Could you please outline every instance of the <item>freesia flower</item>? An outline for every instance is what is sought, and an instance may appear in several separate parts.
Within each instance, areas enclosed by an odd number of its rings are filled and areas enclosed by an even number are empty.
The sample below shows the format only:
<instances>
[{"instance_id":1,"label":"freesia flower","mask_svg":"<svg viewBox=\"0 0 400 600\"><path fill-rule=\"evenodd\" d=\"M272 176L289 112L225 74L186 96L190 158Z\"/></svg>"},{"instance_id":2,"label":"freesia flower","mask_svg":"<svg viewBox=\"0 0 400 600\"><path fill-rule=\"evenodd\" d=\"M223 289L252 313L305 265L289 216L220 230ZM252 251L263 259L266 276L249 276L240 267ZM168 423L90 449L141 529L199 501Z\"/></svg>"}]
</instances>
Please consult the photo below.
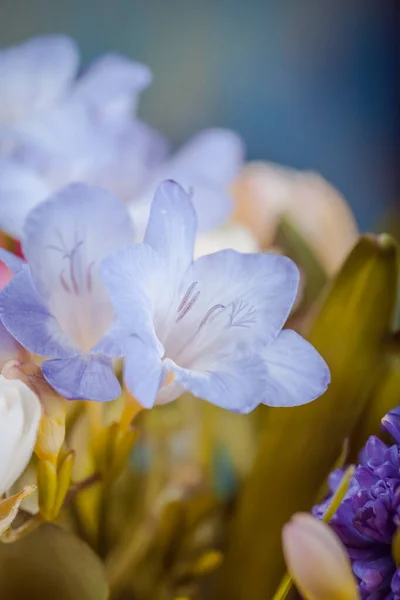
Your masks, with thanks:
<instances>
[{"instance_id":1,"label":"freesia flower","mask_svg":"<svg viewBox=\"0 0 400 600\"><path fill-rule=\"evenodd\" d=\"M100 261L113 250L130 242L133 238L131 223L124 205L101 190L77 184L67 188L32 211L26 220L22 242L23 251L27 265L12 255L13 267L16 275L0 294L0 314L2 322L12 336L29 351L51 360L44 361L41 366L45 378L62 395L68 398L100 400L109 400L119 396L120 386L113 370L111 359L104 356L99 349L100 342L106 345L108 329L112 327L113 309L100 278L98 266Z\"/></svg>"},{"instance_id":2,"label":"freesia flower","mask_svg":"<svg viewBox=\"0 0 400 600\"><path fill-rule=\"evenodd\" d=\"M243 163L244 151L243 145L239 137L231 131L222 129L211 129L203 131L192 138L176 152L155 169L139 194L129 204L129 209L137 230L139 239L142 240L147 225L151 205L156 189L161 182L168 179L178 181L191 197L197 215L198 229L200 233L206 232L225 222L232 211L233 205L229 189L232 181L238 174Z\"/></svg>"},{"instance_id":3,"label":"freesia flower","mask_svg":"<svg viewBox=\"0 0 400 600\"><path fill-rule=\"evenodd\" d=\"M189 197L177 183L166 180L156 191L143 244L129 246L114 253L103 261L102 274L116 311L120 328L128 333L124 374L126 384L138 401L148 408L155 403L164 403L176 399L185 389L212 403L237 412L248 412L262 402L274 405L290 405L308 402L325 391L329 378L328 368L317 352L294 332L281 331L296 297L299 275L297 266L285 256L262 254L242 254L228 249L192 261L197 227L196 215ZM296 391L296 382L302 383Z\"/></svg>"},{"instance_id":4,"label":"freesia flower","mask_svg":"<svg viewBox=\"0 0 400 600\"><path fill-rule=\"evenodd\" d=\"M9 380L0 374L0 492L0 496L11 488L14 483L21 475L29 462L34 449L41 416L41 406L38 397L26 384L18 380Z\"/></svg>"},{"instance_id":5,"label":"freesia flower","mask_svg":"<svg viewBox=\"0 0 400 600\"><path fill-rule=\"evenodd\" d=\"M234 133L224 130L208 130L194 137L176 153L168 157L168 145L163 136L138 119L135 112L140 92L150 83L151 75L147 67L115 54L107 54L96 61L77 79L78 52L74 42L64 36L46 36L29 40L23 44L0 51L0 218L0 227L16 238L21 238L24 219L32 208L66 185L78 181L102 187L130 205L131 214L136 224L136 234L140 240L146 226L150 204L156 187L165 178L177 178L193 196L202 232L223 222L232 209L232 201L227 189L242 165L243 149L241 141Z\"/></svg>"},{"instance_id":6,"label":"freesia flower","mask_svg":"<svg viewBox=\"0 0 400 600\"><path fill-rule=\"evenodd\" d=\"M261 248L269 248L275 244L280 219L283 215L298 229L315 254L321 265L329 276L334 275L353 246L358 236L358 229L353 215L347 203L337 190L319 175L315 173L298 171L269 163L255 162L248 165L242 170L233 187L233 192L236 203L235 219L250 228L258 240Z\"/></svg>"},{"instance_id":7,"label":"freesia flower","mask_svg":"<svg viewBox=\"0 0 400 600\"><path fill-rule=\"evenodd\" d=\"M370 437L360 455L360 460L343 501L330 522L331 526L346 547L357 582L362 600L374 600L380 598L395 599L400 597L400 571L398 558L393 551L394 541L400 522L400 407L387 414L382 421L384 429L390 433L396 442L389 446L375 436ZM336 470L330 475L329 483L333 494L342 479L342 470ZM329 499L315 507L313 513L320 519L326 510Z\"/></svg>"},{"instance_id":8,"label":"freesia flower","mask_svg":"<svg viewBox=\"0 0 400 600\"><path fill-rule=\"evenodd\" d=\"M80 180L107 187L117 194L130 193L133 183L138 184L166 153L165 139L134 116L139 94L151 82L151 73L147 67L116 54L107 54L93 63L81 77L77 78L78 51L74 41L61 34L34 38L23 43L0 51L0 153L4 156L0 165L1 184L0 189L0 225L16 238L21 235L23 221L30 209L67 184Z\"/></svg>"},{"instance_id":9,"label":"freesia flower","mask_svg":"<svg viewBox=\"0 0 400 600\"><path fill-rule=\"evenodd\" d=\"M290 522L284 526L282 534L284 552L289 571L302 594L307 600L357 600L359 596L349 560L345 548L335 533L331 530L329 526L306 513L298 513L293 516Z\"/></svg>"}]
</instances>

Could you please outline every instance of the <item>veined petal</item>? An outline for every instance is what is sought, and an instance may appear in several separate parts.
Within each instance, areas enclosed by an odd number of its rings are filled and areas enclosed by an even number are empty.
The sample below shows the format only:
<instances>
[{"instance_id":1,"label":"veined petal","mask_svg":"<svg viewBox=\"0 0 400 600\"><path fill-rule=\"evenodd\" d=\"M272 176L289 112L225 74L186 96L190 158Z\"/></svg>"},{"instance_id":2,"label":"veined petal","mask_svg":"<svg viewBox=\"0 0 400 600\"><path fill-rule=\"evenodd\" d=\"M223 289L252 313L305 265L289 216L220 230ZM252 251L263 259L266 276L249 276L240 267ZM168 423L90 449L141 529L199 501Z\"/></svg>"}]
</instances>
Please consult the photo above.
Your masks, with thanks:
<instances>
[{"instance_id":1,"label":"veined petal","mask_svg":"<svg viewBox=\"0 0 400 600\"><path fill-rule=\"evenodd\" d=\"M159 182L167 179L177 181L191 197L197 215L199 232L206 231L224 222L231 212L233 205L229 192L229 186L243 164L244 151L242 142L236 134L229 130L217 129L210 129L202 132L191 139L154 172L150 181L139 198L131 204L131 213L139 230L147 221L151 200Z\"/></svg>"},{"instance_id":2,"label":"veined petal","mask_svg":"<svg viewBox=\"0 0 400 600\"><path fill-rule=\"evenodd\" d=\"M75 75L78 63L78 53L74 42L68 37L61 35L52 35L33 38L19 45L0 50L0 123L9 123L28 118L51 107L58 99L62 97Z\"/></svg>"},{"instance_id":3,"label":"veined petal","mask_svg":"<svg viewBox=\"0 0 400 600\"><path fill-rule=\"evenodd\" d=\"M102 275L119 318L131 331L145 342L158 348L158 352L162 354L164 350L159 341L164 338L169 327L174 323L177 297L181 280L192 260L196 227L196 219L189 198L179 185L172 182L164 182L157 190L153 204L144 243L140 245L133 245L116 252L103 262ZM173 310L172 320L168 317Z\"/></svg>"},{"instance_id":4,"label":"veined petal","mask_svg":"<svg viewBox=\"0 0 400 600\"><path fill-rule=\"evenodd\" d=\"M20 239L22 234L23 225L28 212L48 196L49 190L44 180L33 171L10 160L4 158L0 160L0 228L13 237Z\"/></svg>"},{"instance_id":5,"label":"veined petal","mask_svg":"<svg viewBox=\"0 0 400 600\"><path fill-rule=\"evenodd\" d=\"M44 376L50 385L59 393L67 399L105 401L110 401L117 398L121 392L120 384L114 372L111 359L105 357L100 355L89 355L85 357L81 356L76 356L71 358L51 360L42 363L41 368Z\"/></svg>"},{"instance_id":6,"label":"veined petal","mask_svg":"<svg viewBox=\"0 0 400 600\"><path fill-rule=\"evenodd\" d=\"M192 369L187 369L180 367L167 358L164 362L166 369L174 374L175 381L182 385L184 389L191 392L196 396L228 410L239 413L248 413L261 403L265 394L265 384L266 370L262 360L258 355L249 353L237 352L222 355L218 356L206 356L196 362Z\"/></svg>"},{"instance_id":7,"label":"veined petal","mask_svg":"<svg viewBox=\"0 0 400 600\"><path fill-rule=\"evenodd\" d=\"M263 403L272 406L295 406L308 403L322 395L326 390L330 382L330 371L322 357L312 345L295 332L290 330L283 330L277 339L263 349L262 355L266 363L268 375Z\"/></svg>"},{"instance_id":8,"label":"veined petal","mask_svg":"<svg viewBox=\"0 0 400 600\"><path fill-rule=\"evenodd\" d=\"M22 271L13 278L0 293L0 317L5 327L16 340L29 351L43 356L61 358L75 355L77 351L72 342L61 330L57 322L44 303L34 286L29 268L25 267Z\"/></svg>"},{"instance_id":9,"label":"veined petal","mask_svg":"<svg viewBox=\"0 0 400 600\"><path fill-rule=\"evenodd\" d=\"M172 181L165 181L157 187L151 208L150 216L145 235L144 242L158 252L169 272L167 276L171 287L175 282L180 280L193 260L194 248L197 226L196 216L190 198L180 185Z\"/></svg>"},{"instance_id":10,"label":"veined petal","mask_svg":"<svg viewBox=\"0 0 400 600\"><path fill-rule=\"evenodd\" d=\"M80 101L96 111L99 116L106 117L132 117L137 104L138 96L151 82L152 77L150 69L141 63L137 63L121 55L111 53L101 57L91 64L86 72L79 78L74 87L72 95L73 99Z\"/></svg>"},{"instance_id":11,"label":"veined petal","mask_svg":"<svg viewBox=\"0 0 400 600\"><path fill-rule=\"evenodd\" d=\"M181 365L190 367L191 363L204 353L218 353L222 347L228 343L266 344L276 337L286 321L296 296L299 278L298 268L290 259L278 255L266 254L241 254L233 250L224 250L197 259L188 270L181 285L179 297L180 302L176 316L176 324L165 343L169 355Z\"/></svg>"},{"instance_id":12,"label":"veined petal","mask_svg":"<svg viewBox=\"0 0 400 600\"><path fill-rule=\"evenodd\" d=\"M82 184L75 184L66 188L49 200L43 203L29 214L24 226L23 251L28 261L36 288L64 331L82 348L87 351L96 345L111 324L113 317L113 310L99 273L99 262L112 251L130 242L134 237L129 217L123 204L102 190L88 187Z\"/></svg>"},{"instance_id":13,"label":"veined petal","mask_svg":"<svg viewBox=\"0 0 400 600\"><path fill-rule=\"evenodd\" d=\"M164 370L160 356L155 348L147 346L138 337L132 337L129 341L128 351L124 365L124 380L130 391L142 406L149 409L153 406L158 392L162 384L165 375Z\"/></svg>"}]
</instances>

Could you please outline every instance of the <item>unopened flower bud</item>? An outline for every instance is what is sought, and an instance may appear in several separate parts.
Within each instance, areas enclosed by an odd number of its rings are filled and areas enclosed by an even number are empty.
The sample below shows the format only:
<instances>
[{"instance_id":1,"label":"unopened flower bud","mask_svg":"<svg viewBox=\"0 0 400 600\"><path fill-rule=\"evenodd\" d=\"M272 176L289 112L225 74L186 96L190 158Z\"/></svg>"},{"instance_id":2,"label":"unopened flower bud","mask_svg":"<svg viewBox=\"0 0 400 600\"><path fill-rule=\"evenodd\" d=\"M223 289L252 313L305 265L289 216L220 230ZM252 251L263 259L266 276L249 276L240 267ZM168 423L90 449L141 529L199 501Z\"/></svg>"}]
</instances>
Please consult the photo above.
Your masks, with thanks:
<instances>
[{"instance_id":1,"label":"unopened flower bud","mask_svg":"<svg viewBox=\"0 0 400 600\"><path fill-rule=\"evenodd\" d=\"M346 550L337 536L329 526L310 515L305 513L298 513L283 527L283 543L284 553L288 569L302 595L308 600L355 600L359 599L358 591Z\"/></svg>"},{"instance_id":2,"label":"unopened flower bud","mask_svg":"<svg viewBox=\"0 0 400 600\"><path fill-rule=\"evenodd\" d=\"M39 398L42 405L42 417L39 428L35 450L36 453L41 460L48 460L55 463L65 438L65 423L66 413L65 400L47 383L42 374L40 367L32 363L23 362L16 360L12 360L5 364L1 373L8 379L21 380L35 392Z\"/></svg>"}]
</instances>

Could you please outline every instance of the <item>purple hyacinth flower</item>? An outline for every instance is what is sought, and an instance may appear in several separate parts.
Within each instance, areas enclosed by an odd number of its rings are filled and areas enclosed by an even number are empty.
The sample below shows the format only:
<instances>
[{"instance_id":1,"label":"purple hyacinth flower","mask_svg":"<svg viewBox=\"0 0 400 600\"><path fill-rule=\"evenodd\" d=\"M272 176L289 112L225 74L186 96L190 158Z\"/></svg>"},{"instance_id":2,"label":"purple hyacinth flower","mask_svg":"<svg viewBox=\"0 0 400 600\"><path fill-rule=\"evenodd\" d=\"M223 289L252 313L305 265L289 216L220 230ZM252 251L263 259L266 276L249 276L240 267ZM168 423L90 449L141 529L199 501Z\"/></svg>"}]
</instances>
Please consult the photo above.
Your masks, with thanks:
<instances>
[{"instance_id":1,"label":"purple hyacinth flower","mask_svg":"<svg viewBox=\"0 0 400 600\"><path fill-rule=\"evenodd\" d=\"M400 406L387 414L382 420L383 426L397 442L390 447L375 436L370 437L360 454L360 462L351 481L345 497L330 523L346 546L357 580L362 600L400 599L400 573L396 566L392 553L392 543L394 535L400 524ZM335 491L341 480L342 471L338 470L332 474L329 480L331 491ZM329 497L325 502L313 508L315 516L322 517L329 502Z\"/></svg>"},{"instance_id":2,"label":"purple hyacinth flower","mask_svg":"<svg viewBox=\"0 0 400 600\"><path fill-rule=\"evenodd\" d=\"M167 181L157 187L143 244L132 245L114 253L103 261L102 275L115 308L120 325L128 334L124 375L127 386L144 407L152 407L154 403L166 403L176 398L186 390L216 405L241 413L248 412L261 403L289 406L309 401L324 392L329 380L329 371L324 361L310 345L294 332L281 330L288 316L296 296L299 277L298 268L289 258L270 254L241 254L232 250L221 251L192 261L197 227L196 214L188 194L175 182Z\"/></svg>"},{"instance_id":3,"label":"purple hyacinth flower","mask_svg":"<svg viewBox=\"0 0 400 600\"><path fill-rule=\"evenodd\" d=\"M130 242L133 238L131 222L124 205L101 190L77 184L67 188L32 211L25 222L22 245L27 264L14 265L19 271L0 293L0 318L10 334L26 349L47 359L42 364L43 375L60 394L70 399L111 400L120 394L120 386L113 370L111 359L103 355L96 347L100 344L110 347L106 337L113 328L113 309L99 274L99 262L114 250ZM117 338L114 331L113 346L115 353Z\"/></svg>"}]
</instances>

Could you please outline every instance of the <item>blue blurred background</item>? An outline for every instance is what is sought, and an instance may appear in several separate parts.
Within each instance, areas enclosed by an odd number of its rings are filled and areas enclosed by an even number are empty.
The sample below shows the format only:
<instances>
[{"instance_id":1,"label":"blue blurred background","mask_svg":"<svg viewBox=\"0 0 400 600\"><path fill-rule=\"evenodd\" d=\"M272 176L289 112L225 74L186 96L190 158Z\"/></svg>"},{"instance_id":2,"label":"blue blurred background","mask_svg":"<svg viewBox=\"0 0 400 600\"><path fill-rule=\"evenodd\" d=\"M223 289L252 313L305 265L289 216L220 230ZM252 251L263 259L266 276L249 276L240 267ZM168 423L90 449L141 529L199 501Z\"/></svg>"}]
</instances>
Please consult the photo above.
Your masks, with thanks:
<instances>
[{"instance_id":1,"label":"blue blurred background","mask_svg":"<svg viewBox=\"0 0 400 600\"><path fill-rule=\"evenodd\" d=\"M0 46L6 46L37 34L63 32L75 38L81 47L83 63L108 50L115 50L148 64L154 72L154 83L143 96L140 115L163 131L176 145L203 127L226 126L240 132L247 146L249 159L265 159L300 168L310 168L320 172L340 189L351 204L362 229L372 228L378 218L397 197L397 146L399 131L399 55L396 41L399 35L395 1L388 0L217 0L67 0L0 0Z\"/></svg>"}]
</instances>

